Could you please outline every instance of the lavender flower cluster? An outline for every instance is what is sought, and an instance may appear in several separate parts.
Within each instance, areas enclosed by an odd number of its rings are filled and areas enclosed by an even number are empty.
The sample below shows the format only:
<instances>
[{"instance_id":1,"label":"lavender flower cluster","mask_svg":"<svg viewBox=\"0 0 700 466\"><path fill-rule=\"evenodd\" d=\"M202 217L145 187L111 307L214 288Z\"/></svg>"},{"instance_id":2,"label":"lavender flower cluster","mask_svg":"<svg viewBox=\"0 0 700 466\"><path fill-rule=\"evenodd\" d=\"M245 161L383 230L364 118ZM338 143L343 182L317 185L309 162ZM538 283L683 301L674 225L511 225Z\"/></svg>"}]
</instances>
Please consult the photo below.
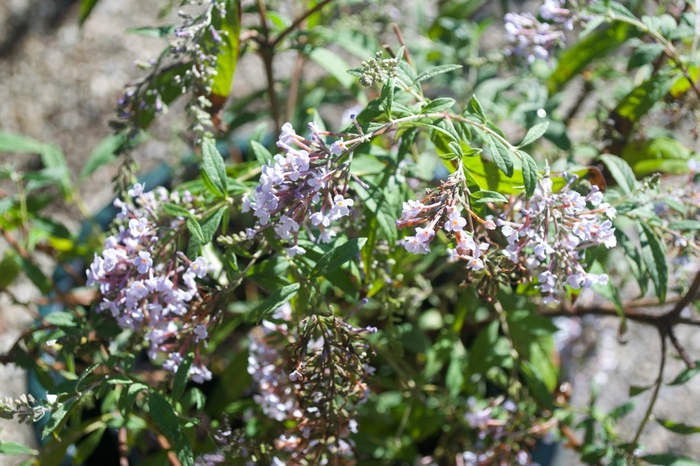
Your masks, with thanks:
<instances>
[{"instance_id":1,"label":"lavender flower cluster","mask_svg":"<svg viewBox=\"0 0 700 466\"><path fill-rule=\"evenodd\" d=\"M192 195L185 191L182 196L177 192L169 193L163 188L144 194L142 185L138 184L128 192L135 200L135 206L118 199L113 203L121 210L117 217L119 231L106 239L104 249L101 256L96 255L87 273L87 286L98 285L104 301L97 308L98 312L108 310L122 328L145 333L144 338L150 346L148 353L150 360L156 361L167 355L163 368L173 372L177 370L191 342L199 343L207 340L209 323L200 319L190 319L187 314L204 299L197 281L207 275L208 266L202 256L190 261L183 253L174 251L174 242L160 236L170 234L184 224L184 218L169 218L159 214L162 202L178 203L194 212ZM195 361L190 370L190 377L199 384L211 378L211 372L201 363L197 344Z\"/></svg>"},{"instance_id":2,"label":"lavender flower cluster","mask_svg":"<svg viewBox=\"0 0 700 466\"><path fill-rule=\"evenodd\" d=\"M250 333L251 344L249 350L248 371L253 377L259 392L254 398L266 415L279 421L293 421L296 427L276 440L277 455L272 464L326 464L332 460L336 464L353 464L353 442L347 437L352 433L357 433L358 424L354 412L355 407L367 399L370 392L365 380L375 370L366 364L368 347L361 334L377 330L370 328L355 328L333 316L324 317L314 316L304 320L299 326L300 335L291 335L287 324L291 319L291 308L287 304L272 314L277 323L264 321L261 326ZM286 358L282 356L284 347L288 347L291 355L291 373Z\"/></svg>"},{"instance_id":3,"label":"lavender flower cluster","mask_svg":"<svg viewBox=\"0 0 700 466\"><path fill-rule=\"evenodd\" d=\"M402 229L409 226L426 225L422 227L416 227L416 234L403 238L403 245L408 252L419 254L427 254L430 250L429 245L435 237L438 230L442 228L453 237L456 243L455 248L448 248L448 261L453 262L460 260L466 260L468 269L477 271L484 268L483 254L489 247L488 243L480 242L474 238L473 234L465 229L468 223L467 219L461 215L466 206L461 199L460 187L462 182L460 169L452 175L437 189L433 191L420 201L411 200L403 203L402 215L396 222L397 228ZM491 222L486 227L492 228Z\"/></svg>"},{"instance_id":4,"label":"lavender flower cluster","mask_svg":"<svg viewBox=\"0 0 700 466\"><path fill-rule=\"evenodd\" d=\"M571 11L563 7L563 1L557 0L546 0L540 8L540 17L548 22L541 22L535 16L528 12L520 14L516 13L507 13L504 18L506 33L506 39L511 45L506 51L506 55L514 55L524 58L530 65L537 59L549 61L553 55L555 48L564 45L565 37L565 30L569 31L573 29L573 22L574 16Z\"/></svg>"},{"instance_id":5,"label":"lavender flower cluster","mask_svg":"<svg viewBox=\"0 0 700 466\"><path fill-rule=\"evenodd\" d=\"M584 249L603 244L607 249L616 246L617 242L612 224L616 211L607 203L603 203L603 193L595 185L585 197L570 188L576 177L572 177L564 188L556 194L552 190L552 181L548 173L539 182L533 197L510 211L510 216L504 215L496 222L509 245L501 251L511 262L525 266L531 276L537 276L540 290L544 295L543 303L558 302L557 294L565 282L573 289L587 288L597 283L604 284L608 283L608 275L587 273L582 262Z\"/></svg>"},{"instance_id":6,"label":"lavender flower cluster","mask_svg":"<svg viewBox=\"0 0 700 466\"><path fill-rule=\"evenodd\" d=\"M144 78L128 86L118 102L116 111L120 118L133 121L137 125L141 114L145 111L158 114L168 109L161 93L165 86L157 79L165 74L161 66L161 62L165 56L178 60L181 65L187 64L187 68L173 76L172 81L164 84L177 89L183 94L190 92L195 96L188 105L188 111L194 118L193 129L198 132L203 132L205 126L211 126L211 116L206 109L212 105L205 96L211 94L211 85L216 74L217 52L216 47L221 41L221 31L217 31L212 24L214 12L225 17L226 11L224 2L220 0L206 0L207 6L201 14L192 15L180 10L179 14L183 21L174 31L175 36L166 53L157 60L152 60L146 64L140 64L144 68L151 68L151 73Z\"/></svg>"},{"instance_id":7,"label":"lavender flower cluster","mask_svg":"<svg viewBox=\"0 0 700 466\"><path fill-rule=\"evenodd\" d=\"M315 124L310 123L311 137L310 141L296 133L289 122L283 126L277 145L284 151L284 155L279 154L262 168L259 184L252 193L244 195L242 211L247 212L251 210L258 220L255 227L246 230L248 238L252 238L265 228L272 227L277 237L290 243L286 250L290 257L305 254L305 249L298 245L298 238L302 225L314 240L310 225L319 229L318 240L329 243L336 234L330 227L330 223L349 215L355 201L347 195L350 162L341 162L350 151L347 143L341 138L327 147L321 135L329 134L321 131Z\"/></svg>"}]
</instances>

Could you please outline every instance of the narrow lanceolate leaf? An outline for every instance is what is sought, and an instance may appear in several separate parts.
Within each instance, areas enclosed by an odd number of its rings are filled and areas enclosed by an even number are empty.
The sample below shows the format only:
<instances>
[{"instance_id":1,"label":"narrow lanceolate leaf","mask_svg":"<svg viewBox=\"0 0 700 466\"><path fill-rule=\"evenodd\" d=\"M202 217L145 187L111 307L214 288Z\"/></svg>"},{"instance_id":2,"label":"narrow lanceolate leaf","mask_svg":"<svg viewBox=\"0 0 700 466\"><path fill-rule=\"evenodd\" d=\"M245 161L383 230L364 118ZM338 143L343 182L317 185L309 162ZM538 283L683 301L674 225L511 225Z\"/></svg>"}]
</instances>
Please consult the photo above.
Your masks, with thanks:
<instances>
[{"instance_id":1,"label":"narrow lanceolate leaf","mask_svg":"<svg viewBox=\"0 0 700 466\"><path fill-rule=\"evenodd\" d=\"M183 395L189 376L190 369L192 366L194 357L194 353L189 353L179 365L175 375L171 397L175 403Z\"/></svg>"},{"instance_id":2,"label":"narrow lanceolate leaf","mask_svg":"<svg viewBox=\"0 0 700 466\"><path fill-rule=\"evenodd\" d=\"M31 138L6 132L0 132L0 153L4 152L9 153L34 153L39 154L43 151L44 144Z\"/></svg>"},{"instance_id":3,"label":"narrow lanceolate leaf","mask_svg":"<svg viewBox=\"0 0 700 466\"><path fill-rule=\"evenodd\" d=\"M79 13L79 25L82 26L89 16L99 0L82 0L81 3Z\"/></svg>"},{"instance_id":4,"label":"narrow lanceolate leaf","mask_svg":"<svg viewBox=\"0 0 700 466\"><path fill-rule=\"evenodd\" d=\"M682 231L691 230L700 230L700 221L694 220L680 220L682 221L671 222L668 226L669 229Z\"/></svg>"},{"instance_id":5,"label":"narrow lanceolate leaf","mask_svg":"<svg viewBox=\"0 0 700 466\"><path fill-rule=\"evenodd\" d=\"M212 14L212 27L220 32L215 35L209 30L206 47L210 50L217 52L216 74L212 85L212 93L210 99L214 105L220 108L225 102L230 93L231 86L237 63L240 45L241 15L240 0L224 0L225 8L225 14L223 18L218 8L214 8Z\"/></svg>"},{"instance_id":6,"label":"narrow lanceolate leaf","mask_svg":"<svg viewBox=\"0 0 700 466\"><path fill-rule=\"evenodd\" d=\"M385 109L386 114L390 119L393 105L394 93L394 78L389 78L382 88L380 99Z\"/></svg>"},{"instance_id":7,"label":"narrow lanceolate leaf","mask_svg":"<svg viewBox=\"0 0 700 466\"><path fill-rule=\"evenodd\" d=\"M108 136L99 143L97 147L93 150L88 159L83 166L78 179L82 180L89 176L99 168L111 162L115 159L115 153L124 143L126 139L126 134L117 134Z\"/></svg>"},{"instance_id":8,"label":"narrow lanceolate leaf","mask_svg":"<svg viewBox=\"0 0 700 466\"><path fill-rule=\"evenodd\" d=\"M676 433L684 435L700 433L700 427L692 426L681 423L676 423L672 421L660 419L656 419L657 423L669 430Z\"/></svg>"},{"instance_id":9,"label":"narrow lanceolate leaf","mask_svg":"<svg viewBox=\"0 0 700 466\"><path fill-rule=\"evenodd\" d=\"M251 314L256 321L258 322L266 317L297 294L300 287L299 283L295 283L276 290L258 306Z\"/></svg>"},{"instance_id":10,"label":"narrow lanceolate leaf","mask_svg":"<svg viewBox=\"0 0 700 466\"><path fill-rule=\"evenodd\" d=\"M49 419L42 432L42 438L45 438L49 435L54 432L58 432L63 425L68 414L72 409L74 402L72 401L65 404L63 404L53 409L49 418Z\"/></svg>"},{"instance_id":11,"label":"narrow lanceolate leaf","mask_svg":"<svg viewBox=\"0 0 700 466\"><path fill-rule=\"evenodd\" d=\"M640 240L642 248L642 256L650 277L655 287L657 297L661 303L665 302L667 290L668 276L668 269L666 261L666 252L663 244L651 227L643 222L639 222L640 230Z\"/></svg>"},{"instance_id":12,"label":"narrow lanceolate leaf","mask_svg":"<svg viewBox=\"0 0 700 466\"><path fill-rule=\"evenodd\" d=\"M654 465L669 466L700 466L700 463L687 458L682 457L671 454L664 453L664 454L647 455L640 458L647 463Z\"/></svg>"},{"instance_id":13,"label":"narrow lanceolate leaf","mask_svg":"<svg viewBox=\"0 0 700 466\"><path fill-rule=\"evenodd\" d=\"M262 166L266 164L273 159L273 155L260 143L257 141L251 140L249 145L251 151L260 165Z\"/></svg>"},{"instance_id":14,"label":"narrow lanceolate leaf","mask_svg":"<svg viewBox=\"0 0 700 466\"><path fill-rule=\"evenodd\" d=\"M2 442L0 445L0 454L5 454L28 455L37 455L38 451L31 448L27 446L14 442Z\"/></svg>"},{"instance_id":15,"label":"narrow lanceolate leaf","mask_svg":"<svg viewBox=\"0 0 700 466\"><path fill-rule=\"evenodd\" d=\"M429 102L426 106L421 109L421 113L439 112L450 109L455 104L455 100L450 98L438 98Z\"/></svg>"},{"instance_id":16,"label":"narrow lanceolate leaf","mask_svg":"<svg viewBox=\"0 0 700 466\"><path fill-rule=\"evenodd\" d=\"M191 446L189 440L182 430L175 412L174 408L163 396L156 392L151 392L149 396L148 404L151 416L160 430L171 440L172 449L183 466L191 466L194 464Z\"/></svg>"},{"instance_id":17,"label":"narrow lanceolate leaf","mask_svg":"<svg viewBox=\"0 0 700 466\"><path fill-rule=\"evenodd\" d=\"M525 189L527 196L530 197L533 195L537 185L538 179L538 168L536 163L529 154L519 150L518 154L520 155L522 163L522 172Z\"/></svg>"},{"instance_id":18,"label":"narrow lanceolate leaf","mask_svg":"<svg viewBox=\"0 0 700 466\"><path fill-rule=\"evenodd\" d=\"M618 115L632 122L638 122L642 117L648 113L655 104L665 97L679 76L679 72L670 72L655 75L635 88L621 100L614 111Z\"/></svg>"},{"instance_id":19,"label":"narrow lanceolate leaf","mask_svg":"<svg viewBox=\"0 0 700 466\"><path fill-rule=\"evenodd\" d=\"M684 384L700 373L700 361L695 361L696 367L691 369L686 367L675 377L673 381L668 384L670 386L675 386Z\"/></svg>"},{"instance_id":20,"label":"narrow lanceolate leaf","mask_svg":"<svg viewBox=\"0 0 700 466\"><path fill-rule=\"evenodd\" d=\"M624 194L629 194L636 188L636 178L633 171L627 162L617 156L606 154L604 154L599 157L608 169L612 177L618 184Z\"/></svg>"},{"instance_id":21,"label":"narrow lanceolate leaf","mask_svg":"<svg viewBox=\"0 0 700 466\"><path fill-rule=\"evenodd\" d=\"M486 122L486 117L482 107L475 95L473 95L470 101L470 112L477 116L482 122Z\"/></svg>"},{"instance_id":22,"label":"narrow lanceolate leaf","mask_svg":"<svg viewBox=\"0 0 700 466\"><path fill-rule=\"evenodd\" d=\"M368 238L356 238L336 247L329 251L321 257L312 271L310 277L313 278L324 275L336 269L356 256L365 244Z\"/></svg>"},{"instance_id":23,"label":"narrow lanceolate leaf","mask_svg":"<svg viewBox=\"0 0 700 466\"><path fill-rule=\"evenodd\" d=\"M165 202L167 203L161 204L165 212L171 215L186 218L192 217L194 215L190 211L183 207L179 205Z\"/></svg>"},{"instance_id":24,"label":"narrow lanceolate leaf","mask_svg":"<svg viewBox=\"0 0 700 466\"><path fill-rule=\"evenodd\" d=\"M203 244L205 241L204 234L201 226L197 220L192 217L187 219L187 226L190 232L197 240Z\"/></svg>"},{"instance_id":25,"label":"narrow lanceolate leaf","mask_svg":"<svg viewBox=\"0 0 700 466\"><path fill-rule=\"evenodd\" d=\"M538 139L543 135L544 135L549 125L549 122L544 122L536 125L529 129L523 140L518 147L524 147L534 142Z\"/></svg>"},{"instance_id":26,"label":"narrow lanceolate leaf","mask_svg":"<svg viewBox=\"0 0 700 466\"><path fill-rule=\"evenodd\" d=\"M499 140L487 134L486 137L492 158L497 167L508 177L512 177L513 173L513 163L510 152Z\"/></svg>"},{"instance_id":27,"label":"narrow lanceolate leaf","mask_svg":"<svg viewBox=\"0 0 700 466\"><path fill-rule=\"evenodd\" d=\"M449 65L442 65L430 68L424 71L417 76L413 84L415 84L431 78L440 74L445 73L456 70L462 68L462 65L451 64Z\"/></svg>"},{"instance_id":28,"label":"narrow lanceolate leaf","mask_svg":"<svg viewBox=\"0 0 700 466\"><path fill-rule=\"evenodd\" d=\"M471 193L471 197L474 203L488 203L486 202L504 203L508 200L501 194L497 192L493 191L482 190Z\"/></svg>"},{"instance_id":29,"label":"narrow lanceolate leaf","mask_svg":"<svg viewBox=\"0 0 700 466\"><path fill-rule=\"evenodd\" d=\"M214 194L224 198L227 194L227 180L224 161L222 156L216 147L214 140L205 136L202 141L202 166L203 174L208 180L216 192Z\"/></svg>"}]
</instances>

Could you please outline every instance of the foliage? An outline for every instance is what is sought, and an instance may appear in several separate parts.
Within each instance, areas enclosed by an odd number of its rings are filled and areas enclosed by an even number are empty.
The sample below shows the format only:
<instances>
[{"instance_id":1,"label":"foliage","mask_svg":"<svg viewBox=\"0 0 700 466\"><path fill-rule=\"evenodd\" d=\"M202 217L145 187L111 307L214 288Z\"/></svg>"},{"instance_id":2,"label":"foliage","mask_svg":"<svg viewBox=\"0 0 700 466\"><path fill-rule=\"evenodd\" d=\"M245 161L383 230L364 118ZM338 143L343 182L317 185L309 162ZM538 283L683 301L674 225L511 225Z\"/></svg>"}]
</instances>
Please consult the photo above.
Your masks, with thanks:
<instances>
[{"instance_id":1,"label":"foliage","mask_svg":"<svg viewBox=\"0 0 700 466\"><path fill-rule=\"evenodd\" d=\"M43 421L40 451L4 442L0 452L35 455L29 464L83 463L106 438L118 438L110 453L135 464L533 464L544 441L563 441L586 464L698 464L669 452L646 452L638 440L654 410L670 342L688 366L670 385L683 385L699 371L673 334L675 325L700 325L683 311L696 307L700 276L689 274L700 253L700 160L679 128L698 119L698 44L693 3L647 15L642 4L596 0L587 5L547 0L536 13L503 12L507 47L500 51L490 43L503 29L480 14L489 2L438 1L436 18L423 18L419 25L390 23L389 16L401 12L388 3L301 1L290 18L278 2L203 1L186 3L180 24L131 32L172 39L139 80L127 85L112 125L116 133L97 147L77 177L70 173L58 146L1 132L0 152L41 154L43 169L26 173L6 165L0 173L15 189L0 199L0 227L9 246L0 262L0 291L31 310L37 305L13 294L13 282L24 274L52 305L2 358L33 371L46 391L41 401L29 396L1 403L0 416L23 422ZM631 402L604 413L594 402L582 413L570 405L555 343L553 317L578 318L588 314L619 316L623 332L628 319L658 328L661 342L660 369L653 387L631 387L630 398L651 389L651 401L634 438L622 438L614 427L635 405ZM148 134L149 126L179 98L185 99L193 151L199 156L197 176L172 180L171 189L138 183L131 153ZM102 225L85 210L76 187L100 167L118 159L116 211ZM240 56L256 53L262 58L267 90L230 100L230 90ZM78 236L48 214L57 193L62 201L78 205L87 225ZM275 71L280 53L297 55L295 68L281 79ZM670 420L657 422L676 434L696 434L700 428ZM578 299L587 288L610 304L590 308ZM39 267L39 254L50 254L59 266L52 277ZM672 303L672 309L646 315L633 308L640 301L651 307ZM234 135L250 139L241 158L232 158ZM86 22L97 0L82 0L79 22ZM326 113L329 107L348 109L340 123ZM306 68L328 72L321 79L305 80ZM620 295L630 282L640 296ZM351 70L353 56L365 61ZM593 100L592 112L580 103Z\"/></svg>"}]
</instances>

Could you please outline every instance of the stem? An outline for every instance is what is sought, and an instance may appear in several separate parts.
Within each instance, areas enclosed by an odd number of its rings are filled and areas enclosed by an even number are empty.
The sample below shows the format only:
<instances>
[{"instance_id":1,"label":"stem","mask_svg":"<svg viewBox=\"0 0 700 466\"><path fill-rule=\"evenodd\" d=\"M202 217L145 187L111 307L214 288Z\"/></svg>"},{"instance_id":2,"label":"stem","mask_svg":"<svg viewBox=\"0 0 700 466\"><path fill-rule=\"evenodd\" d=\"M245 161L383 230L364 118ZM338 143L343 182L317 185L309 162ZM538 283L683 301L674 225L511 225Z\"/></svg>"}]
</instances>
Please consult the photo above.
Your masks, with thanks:
<instances>
[{"instance_id":1,"label":"stem","mask_svg":"<svg viewBox=\"0 0 700 466\"><path fill-rule=\"evenodd\" d=\"M637 431L633 440L628 447L627 455L628 459L632 460L634 453L635 447L646 425L652 414L652 411L658 396L659 391L663 380L663 374L665 366L666 352L666 335L664 331L660 329L659 332L661 340L661 358L659 372L649 405L646 411L643 419Z\"/></svg>"},{"instance_id":2,"label":"stem","mask_svg":"<svg viewBox=\"0 0 700 466\"><path fill-rule=\"evenodd\" d=\"M297 96L305 59L304 55L300 51L298 53L292 78L290 85L286 111L286 121L292 121L296 105Z\"/></svg>"},{"instance_id":3,"label":"stem","mask_svg":"<svg viewBox=\"0 0 700 466\"><path fill-rule=\"evenodd\" d=\"M273 48L283 39L298 27L301 22L302 22L310 16L321 9L328 4L334 0L324 0L311 9L305 12L300 16L292 22L292 24L279 34L270 44Z\"/></svg>"}]
</instances>

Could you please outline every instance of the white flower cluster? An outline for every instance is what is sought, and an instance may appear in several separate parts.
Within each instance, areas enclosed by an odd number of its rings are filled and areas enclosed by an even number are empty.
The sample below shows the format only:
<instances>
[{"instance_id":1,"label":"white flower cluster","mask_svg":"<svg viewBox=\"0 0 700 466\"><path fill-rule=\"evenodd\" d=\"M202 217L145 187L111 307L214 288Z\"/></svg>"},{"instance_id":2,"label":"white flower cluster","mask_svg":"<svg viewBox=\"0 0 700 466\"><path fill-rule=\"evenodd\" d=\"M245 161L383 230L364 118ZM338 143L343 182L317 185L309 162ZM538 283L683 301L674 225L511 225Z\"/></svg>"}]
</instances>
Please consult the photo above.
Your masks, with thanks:
<instances>
[{"instance_id":1,"label":"white flower cluster","mask_svg":"<svg viewBox=\"0 0 700 466\"><path fill-rule=\"evenodd\" d=\"M196 280L206 277L208 267L203 258L198 256L193 262L180 253L175 260L172 250L158 250L161 241L157 233L185 221L181 217L164 225L157 222L155 213L162 202L179 202L189 206L193 198L187 193L182 197L176 192L169 194L163 187L154 192L143 193L143 185L137 185L128 193L136 199L136 207L117 199L114 205L121 209L117 220L127 221L127 225L121 225L117 234L107 238L101 257L96 255L87 273L87 286L98 285L104 301L98 306L98 312L108 310L123 329L146 331L144 339L150 343L149 358L155 362L161 354L168 354L168 360L162 365L165 370L176 371L183 358L186 347L174 348L175 342L192 335L195 341L205 340L208 336L206 324L186 320L185 316L194 304L203 300ZM190 370L190 378L200 383L211 379L211 373L197 358Z\"/></svg>"},{"instance_id":2,"label":"white flower cluster","mask_svg":"<svg viewBox=\"0 0 700 466\"><path fill-rule=\"evenodd\" d=\"M571 182L560 193L552 193L552 179L547 175L540 181L532 199L523 203L510 220L499 219L497 223L506 239L508 246L503 250L503 254L514 263L522 263L533 275L537 275L541 292L545 294L543 302L559 302L556 297L557 291L563 281L574 289L587 288L597 283L606 284L609 276L603 274L598 275L587 273L581 261L584 249L602 244L607 248L612 248L617 244L612 221L616 213L615 209L603 201L603 195L595 185L586 196L567 188ZM588 204L593 205L592 209L587 208Z\"/></svg>"},{"instance_id":3,"label":"white flower cluster","mask_svg":"<svg viewBox=\"0 0 700 466\"><path fill-rule=\"evenodd\" d=\"M342 138L327 147L323 140L321 131L312 123L308 125L311 131L311 141L296 134L290 123L285 123L277 144L284 154L278 154L262 168L259 184L252 193L243 196L242 212L252 211L258 220L255 228L247 229L247 237L252 238L264 228L272 227L277 237L290 243L286 251L292 257L307 252L297 244L300 227L305 225L310 234L310 228L307 223L319 229L319 241L330 242L336 233L329 228L331 222L338 220L350 214L354 199L346 197L349 164L339 162L350 150Z\"/></svg>"}]
</instances>

